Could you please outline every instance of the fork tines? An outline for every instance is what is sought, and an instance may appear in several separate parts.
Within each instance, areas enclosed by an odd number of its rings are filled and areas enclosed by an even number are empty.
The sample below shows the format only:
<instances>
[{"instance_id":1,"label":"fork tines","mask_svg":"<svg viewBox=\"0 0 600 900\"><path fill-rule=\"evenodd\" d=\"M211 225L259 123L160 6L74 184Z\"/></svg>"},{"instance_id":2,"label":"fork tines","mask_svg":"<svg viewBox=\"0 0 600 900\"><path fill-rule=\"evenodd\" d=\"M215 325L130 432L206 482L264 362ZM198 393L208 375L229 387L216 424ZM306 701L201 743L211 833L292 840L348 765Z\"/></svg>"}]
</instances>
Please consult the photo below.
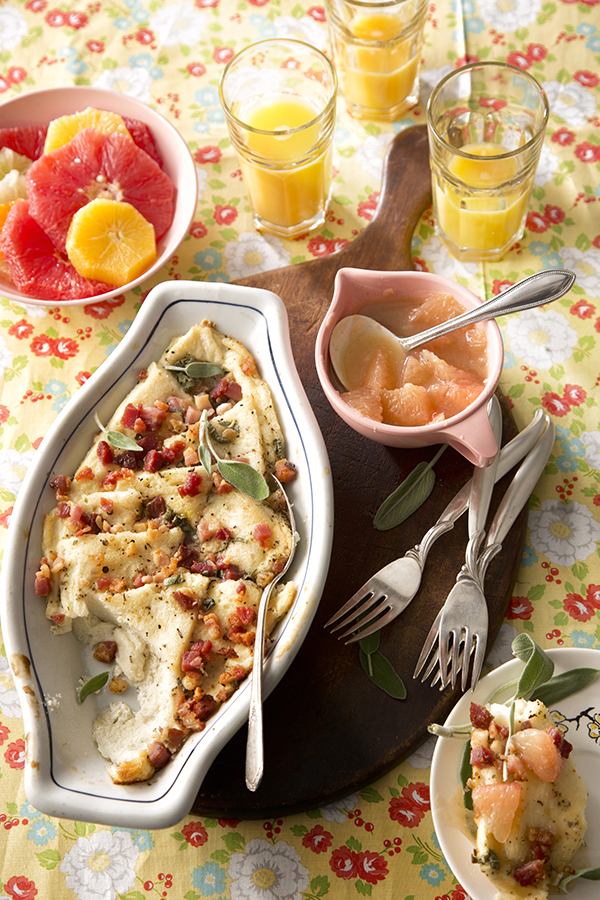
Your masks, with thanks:
<instances>
[{"instance_id":1,"label":"fork tines","mask_svg":"<svg viewBox=\"0 0 600 900\"><path fill-rule=\"evenodd\" d=\"M325 625L326 628L332 626L332 632L338 631L343 628L347 629L338 635L339 639L352 635L346 643L353 643L373 633L388 623L384 613L392 611L386 594L373 591L365 593L364 588L360 588Z\"/></svg>"}]
</instances>

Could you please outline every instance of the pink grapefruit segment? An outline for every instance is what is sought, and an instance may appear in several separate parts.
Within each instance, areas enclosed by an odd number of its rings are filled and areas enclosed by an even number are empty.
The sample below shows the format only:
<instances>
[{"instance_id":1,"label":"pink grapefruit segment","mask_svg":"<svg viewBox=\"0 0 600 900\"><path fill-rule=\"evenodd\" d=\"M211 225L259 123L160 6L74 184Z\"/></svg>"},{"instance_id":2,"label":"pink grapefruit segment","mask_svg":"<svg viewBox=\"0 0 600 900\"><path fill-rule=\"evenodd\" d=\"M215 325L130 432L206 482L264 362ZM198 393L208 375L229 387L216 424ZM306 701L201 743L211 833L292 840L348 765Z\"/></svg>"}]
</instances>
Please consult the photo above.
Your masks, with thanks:
<instances>
[{"instance_id":1,"label":"pink grapefruit segment","mask_svg":"<svg viewBox=\"0 0 600 900\"><path fill-rule=\"evenodd\" d=\"M495 783L477 785L472 792L473 810L476 821L482 819L485 824L486 831L492 834L499 843L504 843L509 837L521 797L521 782Z\"/></svg>"},{"instance_id":2,"label":"pink grapefruit segment","mask_svg":"<svg viewBox=\"0 0 600 900\"><path fill-rule=\"evenodd\" d=\"M32 160L38 159L43 153L47 130L47 126L16 126L10 127L0 128L0 148L7 147L11 149L17 153L27 157Z\"/></svg>"},{"instance_id":3,"label":"pink grapefruit segment","mask_svg":"<svg viewBox=\"0 0 600 900\"><path fill-rule=\"evenodd\" d=\"M19 200L10 209L0 235L0 250L8 266L12 280L20 292L53 303L79 299L104 293L113 289L111 285L85 278L79 275L69 261L58 252L48 237L29 213L29 200Z\"/></svg>"},{"instance_id":4,"label":"pink grapefruit segment","mask_svg":"<svg viewBox=\"0 0 600 900\"><path fill-rule=\"evenodd\" d=\"M65 251L68 230L75 212L91 200L100 198L129 203L154 227L157 243L173 222L175 206L175 187L172 181L154 160L129 137L119 134L104 134L92 128L86 128L57 150L40 158L28 170L27 183L31 214L59 250Z\"/></svg>"}]
</instances>

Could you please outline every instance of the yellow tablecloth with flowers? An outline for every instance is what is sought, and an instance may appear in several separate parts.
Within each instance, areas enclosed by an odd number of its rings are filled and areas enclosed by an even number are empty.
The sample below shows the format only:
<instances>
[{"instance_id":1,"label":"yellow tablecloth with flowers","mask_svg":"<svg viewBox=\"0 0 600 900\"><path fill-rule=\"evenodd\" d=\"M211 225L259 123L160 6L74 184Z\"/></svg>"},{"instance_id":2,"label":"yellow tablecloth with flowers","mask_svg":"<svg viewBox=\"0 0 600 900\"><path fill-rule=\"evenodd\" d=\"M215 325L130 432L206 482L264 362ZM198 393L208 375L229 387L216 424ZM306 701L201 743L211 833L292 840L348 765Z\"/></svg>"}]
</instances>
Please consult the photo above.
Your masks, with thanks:
<instances>
[{"instance_id":1,"label":"yellow tablecloth with flowers","mask_svg":"<svg viewBox=\"0 0 600 900\"><path fill-rule=\"evenodd\" d=\"M305 239L288 242L255 232L236 158L229 142L216 88L225 63L246 43L274 36L298 37L328 51L324 6L288 0L97 0L88 3L17 0L0 3L0 101L41 86L85 84L127 92L161 111L181 132L194 155L200 195L195 219L177 256L143 287L112 300L61 309L18 305L0 295L0 538L2 545L24 474L54 417L124 336L151 286L168 278L230 282L256 272L337 252L363 229L376 210L384 153L395 132L425 120L425 103L434 84L452 68L470 60L503 59L532 73L547 91L551 113L524 236L502 262L484 265L454 261L434 234L430 209L424 214L413 236L414 265L464 282L484 299L541 267L564 266L577 272L577 285L563 301L501 322L507 355L501 383L521 428L541 404L556 422L556 444L548 465L531 500L527 541L512 602L490 659L494 665L508 659L514 634L526 630L542 647L600 647L600 474L599 386L600 272L600 0L437 0L429 6L419 106L391 126L351 120L340 101L334 142L335 181L325 226ZM367 789L326 807L271 821L215 820L192 815L166 831L134 831L46 818L28 804L22 785L25 748L20 708L3 649L0 659L0 900L115 900L197 900L208 897L242 900L290 900L368 896L406 900L459 900L466 896L443 858L432 824L428 784L432 742Z\"/></svg>"}]
</instances>

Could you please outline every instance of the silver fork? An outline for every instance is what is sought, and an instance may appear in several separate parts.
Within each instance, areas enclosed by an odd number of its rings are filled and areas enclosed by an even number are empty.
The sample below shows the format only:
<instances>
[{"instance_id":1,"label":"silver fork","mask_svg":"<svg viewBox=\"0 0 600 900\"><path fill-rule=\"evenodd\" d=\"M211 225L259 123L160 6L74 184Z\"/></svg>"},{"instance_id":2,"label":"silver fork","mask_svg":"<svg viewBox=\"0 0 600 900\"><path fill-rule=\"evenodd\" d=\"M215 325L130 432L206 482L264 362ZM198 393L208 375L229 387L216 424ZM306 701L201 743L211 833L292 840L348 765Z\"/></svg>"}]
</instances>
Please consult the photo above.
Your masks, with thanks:
<instances>
[{"instance_id":1,"label":"silver fork","mask_svg":"<svg viewBox=\"0 0 600 900\"><path fill-rule=\"evenodd\" d=\"M443 607L439 626L438 637L440 652L440 667L442 682L445 686L449 677L454 688L459 671L462 667L462 690L466 690L471 652L474 648L473 687L478 679L484 659L488 628L488 610L484 594L478 579L477 565L479 552L485 535L485 526L495 481L498 459L498 453L494 460L487 468L476 468L473 476L469 506L469 539L465 555L465 562ZM498 399L495 395L490 402L490 422L498 447L501 439L502 417ZM459 668L460 647L463 646L463 663ZM448 676L448 659L451 652L450 672Z\"/></svg>"},{"instance_id":2,"label":"silver fork","mask_svg":"<svg viewBox=\"0 0 600 900\"><path fill-rule=\"evenodd\" d=\"M393 561L373 575L329 620L324 627L334 626L331 630L347 629L337 636L341 639L352 634L346 644L353 643L381 629L404 611L418 591L428 553L437 539L452 528L468 507L471 490L470 479L450 502L437 521L426 533L420 543L400 558ZM528 426L500 450L496 479L500 479L522 459L537 442L545 427L542 409L538 409Z\"/></svg>"},{"instance_id":3,"label":"silver fork","mask_svg":"<svg viewBox=\"0 0 600 900\"><path fill-rule=\"evenodd\" d=\"M286 573L293 559L299 539L291 503L280 481L272 475L283 495L286 504L288 519L292 534L292 547L284 568L268 583L261 595L257 619L253 666L251 674L251 686L246 753L245 774L246 786L251 791L256 791L261 782L264 770L263 715L262 682L266 620L270 597L274 587Z\"/></svg>"},{"instance_id":4,"label":"silver fork","mask_svg":"<svg viewBox=\"0 0 600 900\"><path fill-rule=\"evenodd\" d=\"M485 543L477 562L477 579L482 590L486 572L490 562L502 548L502 544L519 513L529 498L542 473L554 444L555 430L551 419L545 413L541 416L544 432L534 447L530 451L516 473L499 506L489 529ZM438 613L425 641L413 675L415 679L426 665L421 681L425 681L435 671L434 677L431 682L432 686L441 681L440 690L444 689L453 675L456 680L457 673L462 670L461 687L465 689L465 673L469 667L469 659L465 657L464 643L457 661L442 662L439 638L440 626L444 610L443 606ZM437 652L428 657L437 640ZM472 678L472 686L476 685L476 679Z\"/></svg>"}]
</instances>

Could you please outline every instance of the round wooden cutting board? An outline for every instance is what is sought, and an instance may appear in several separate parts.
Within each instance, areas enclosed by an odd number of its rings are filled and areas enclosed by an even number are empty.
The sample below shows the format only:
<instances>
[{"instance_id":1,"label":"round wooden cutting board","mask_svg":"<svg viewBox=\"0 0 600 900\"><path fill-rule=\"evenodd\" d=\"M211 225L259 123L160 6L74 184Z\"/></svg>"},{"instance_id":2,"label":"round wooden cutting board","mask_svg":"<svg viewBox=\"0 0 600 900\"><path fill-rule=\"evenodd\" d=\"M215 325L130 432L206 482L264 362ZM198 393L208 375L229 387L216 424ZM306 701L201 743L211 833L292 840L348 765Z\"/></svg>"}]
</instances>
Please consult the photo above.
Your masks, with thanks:
<instances>
[{"instance_id":1,"label":"round wooden cutting board","mask_svg":"<svg viewBox=\"0 0 600 900\"><path fill-rule=\"evenodd\" d=\"M432 199L426 127L416 126L398 133L386 156L380 203L375 217L354 241L337 254L254 276L238 283L275 291L286 303L296 365L321 428L329 454L334 486L335 514L333 553L324 592L312 627L292 666L265 703L265 775L257 792L247 791L244 777L246 728L242 728L218 755L207 774L192 808L196 814L229 819L271 818L313 808L351 794L389 771L424 742L431 722L443 722L461 694L459 688L442 691L411 677L428 631L463 562L467 536L466 516L434 545L426 565L421 589L409 607L381 632L380 648L406 683L407 699L395 701L371 682L362 669L357 645L347 646L323 627L326 621L376 571L418 543L459 488L471 477L472 466L448 447L435 467L436 485L428 501L402 525L384 533L373 529L373 515L383 500L419 461L432 459L439 447L410 450L386 448L357 434L336 416L321 390L314 363L314 345L318 329L332 298L335 274L342 266L398 271L412 268L410 247L414 228ZM526 510L520 516L486 575L486 594L490 616L489 646L502 623L521 558L526 526ZM504 442L516 434L515 422L502 396ZM497 505L510 479L507 475L495 490L492 509Z\"/></svg>"}]
</instances>

